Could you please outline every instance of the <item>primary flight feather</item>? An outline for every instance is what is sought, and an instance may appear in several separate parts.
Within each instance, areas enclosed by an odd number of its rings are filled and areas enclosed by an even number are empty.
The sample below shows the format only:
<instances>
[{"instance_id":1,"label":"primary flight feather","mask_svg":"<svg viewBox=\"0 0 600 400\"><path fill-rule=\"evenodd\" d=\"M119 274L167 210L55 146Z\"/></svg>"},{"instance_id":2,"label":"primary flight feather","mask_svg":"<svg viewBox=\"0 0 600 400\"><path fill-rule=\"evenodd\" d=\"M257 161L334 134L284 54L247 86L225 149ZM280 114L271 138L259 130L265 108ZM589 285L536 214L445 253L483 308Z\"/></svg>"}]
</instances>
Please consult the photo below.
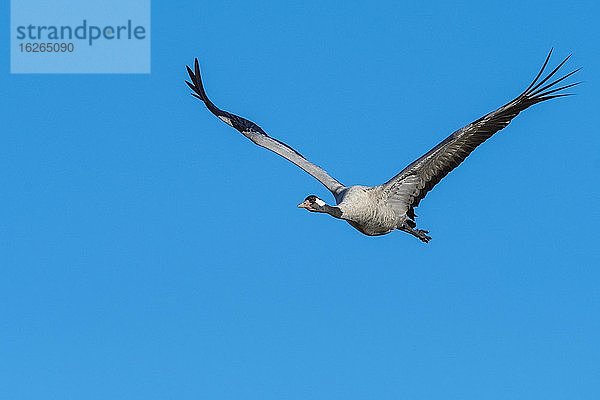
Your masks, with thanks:
<instances>
[{"instance_id":1,"label":"primary flight feather","mask_svg":"<svg viewBox=\"0 0 600 400\"><path fill-rule=\"evenodd\" d=\"M222 110L215 106L206 95L201 78L198 60L194 59L194 70L186 66L191 82L185 81L193 91L192 95L201 100L214 115L258 145L274 152L292 162L322 183L334 196L337 205L331 207L315 195L310 195L298 206L312 212L326 213L336 218L345 220L362 233L371 236L383 235L398 229L406 232L427 243L431 238L426 230L416 228L414 209L432 188L451 171L463 162L474 149L494 134L505 127L522 111L537 103L556 98L571 95L563 91L581 82L558 85L580 69L577 69L558 78L554 78L562 66L570 59L569 55L544 77L542 77L552 54L552 49L545 60L542 67L530 85L517 97L503 106L456 131L424 155L413 162L384 184L375 186L345 186L320 167L304 158L301 154L284 143L266 134L264 130L253 122L241 117Z\"/></svg>"}]
</instances>

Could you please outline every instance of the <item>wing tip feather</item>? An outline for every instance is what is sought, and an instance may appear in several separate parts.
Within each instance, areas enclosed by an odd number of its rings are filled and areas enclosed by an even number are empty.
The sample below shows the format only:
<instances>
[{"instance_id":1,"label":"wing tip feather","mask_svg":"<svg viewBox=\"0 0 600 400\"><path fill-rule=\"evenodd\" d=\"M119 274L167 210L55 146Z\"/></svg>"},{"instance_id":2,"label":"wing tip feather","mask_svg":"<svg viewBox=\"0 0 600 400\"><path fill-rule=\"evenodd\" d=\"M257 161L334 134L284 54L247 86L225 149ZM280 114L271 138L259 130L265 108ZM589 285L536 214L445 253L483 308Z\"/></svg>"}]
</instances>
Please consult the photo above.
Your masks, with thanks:
<instances>
[{"instance_id":1,"label":"wing tip feather","mask_svg":"<svg viewBox=\"0 0 600 400\"><path fill-rule=\"evenodd\" d=\"M572 71L546 84L567 62L572 57L573 53L566 56L556 67L540 80L548 64L554 49L551 48L540 70L532 82L527 88L518 98L525 100L529 104L535 103L559 97L565 97L560 95L561 93L554 95L551 94L579 85L582 82L577 82L559 87L557 89L556 85L566 79L578 72L583 68L579 67Z\"/></svg>"}]
</instances>

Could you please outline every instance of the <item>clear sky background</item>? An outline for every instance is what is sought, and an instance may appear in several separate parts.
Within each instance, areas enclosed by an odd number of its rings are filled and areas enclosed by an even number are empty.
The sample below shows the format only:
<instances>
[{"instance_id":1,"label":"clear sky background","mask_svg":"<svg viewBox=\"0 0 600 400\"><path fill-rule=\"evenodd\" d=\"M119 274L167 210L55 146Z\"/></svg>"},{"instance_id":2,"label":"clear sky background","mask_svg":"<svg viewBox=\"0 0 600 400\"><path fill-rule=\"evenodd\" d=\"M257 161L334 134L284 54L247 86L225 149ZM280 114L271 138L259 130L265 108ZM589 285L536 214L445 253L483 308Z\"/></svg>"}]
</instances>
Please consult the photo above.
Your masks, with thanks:
<instances>
[{"instance_id":1,"label":"clear sky background","mask_svg":"<svg viewBox=\"0 0 600 400\"><path fill-rule=\"evenodd\" d=\"M600 56L598 21L600 6L594 1L567 3L509 1L491 5L475 1L448 4L386 1L357 3L308 1L296 2L190 2L186 5L155 1L152 10L152 73L148 75L10 75L7 46L0 54L0 142L0 398L14 399L599 399L600 392L600 287L599 212L600 134L597 127ZM326 188L290 163L253 144L209 114L184 85L185 66L199 56L208 93L218 106L254 120L272 135L290 144L346 184L381 184L456 129L505 103L527 86L552 46L555 50L554 64L571 52L575 53L564 72L582 65L577 96L545 103L525 112L480 148L430 193L417 210L419 227L430 230L433 240L427 245L402 232L374 238L361 235L346 223L295 208L310 193L331 201ZM2 2L2 25L8 27L9 2ZM9 43L8 28L2 30L2 43Z\"/></svg>"}]
</instances>

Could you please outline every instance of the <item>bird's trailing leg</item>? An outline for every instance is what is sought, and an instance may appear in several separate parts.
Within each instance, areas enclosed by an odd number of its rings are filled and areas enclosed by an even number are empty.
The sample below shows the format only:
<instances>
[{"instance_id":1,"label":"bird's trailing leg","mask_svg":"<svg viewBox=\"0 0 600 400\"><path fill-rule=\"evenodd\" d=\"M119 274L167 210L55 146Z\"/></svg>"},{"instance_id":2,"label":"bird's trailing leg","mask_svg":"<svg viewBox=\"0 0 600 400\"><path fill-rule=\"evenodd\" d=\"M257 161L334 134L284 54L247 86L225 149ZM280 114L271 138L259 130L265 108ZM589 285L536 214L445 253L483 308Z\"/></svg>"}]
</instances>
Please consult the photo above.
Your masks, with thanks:
<instances>
[{"instance_id":1,"label":"bird's trailing leg","mask_svg":"<svg viewBox=\"0 0 600 400\"><path fill-rule=\"evenodd\" d=\"M427 230L415 229L406 224L404 224L397 228L412 235L424 242L427 243L432 239L431 237L427 235L428 231Z\"/></svg>"}]
</instances>

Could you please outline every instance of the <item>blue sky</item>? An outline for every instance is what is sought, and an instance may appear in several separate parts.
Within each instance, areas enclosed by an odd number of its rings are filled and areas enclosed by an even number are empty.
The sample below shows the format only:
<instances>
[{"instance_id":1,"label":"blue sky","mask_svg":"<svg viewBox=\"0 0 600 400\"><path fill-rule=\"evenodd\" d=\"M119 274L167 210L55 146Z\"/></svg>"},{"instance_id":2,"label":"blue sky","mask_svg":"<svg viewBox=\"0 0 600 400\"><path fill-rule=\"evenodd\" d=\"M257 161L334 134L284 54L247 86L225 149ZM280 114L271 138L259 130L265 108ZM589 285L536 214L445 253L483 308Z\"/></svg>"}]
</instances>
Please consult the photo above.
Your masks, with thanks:
<instances>
[{"instance_id":1,"label":"blue sky","mask_svg":"<svg viewBox=\"0 0 600 400\"><path fill-rule=\"evenodd\" d=\"M600 143L597 126L599 57L598 2L557 3L529 2L430 4L387 2L195 2L176 6L155 0L152 10L152 73L148 75L9 75L8 51L0 52L2 129L0 141L0 397L8 399L509 399L597 399L600 394L600 251L598 247ZM377 238L365 237L343 222L295 208L308 193L329 199L326 189L295 166L254 145L209 114L184 86L185 64L200 58L207 91L217 105L256 121L270 134L292 145L346 184L381 184L456 129L503 104L527 86L552 46L556 62L573 51L568 68L583 66L576 96L539 105L517 117L509 127L488 141L430 193L417 210L419 227L429 229L433 239L428 246L401 232ZM2 19L8 27L9 6L2 3ZM9 42L9 29L2 30L2 41Z\"/></svg>"}]
</instances>

